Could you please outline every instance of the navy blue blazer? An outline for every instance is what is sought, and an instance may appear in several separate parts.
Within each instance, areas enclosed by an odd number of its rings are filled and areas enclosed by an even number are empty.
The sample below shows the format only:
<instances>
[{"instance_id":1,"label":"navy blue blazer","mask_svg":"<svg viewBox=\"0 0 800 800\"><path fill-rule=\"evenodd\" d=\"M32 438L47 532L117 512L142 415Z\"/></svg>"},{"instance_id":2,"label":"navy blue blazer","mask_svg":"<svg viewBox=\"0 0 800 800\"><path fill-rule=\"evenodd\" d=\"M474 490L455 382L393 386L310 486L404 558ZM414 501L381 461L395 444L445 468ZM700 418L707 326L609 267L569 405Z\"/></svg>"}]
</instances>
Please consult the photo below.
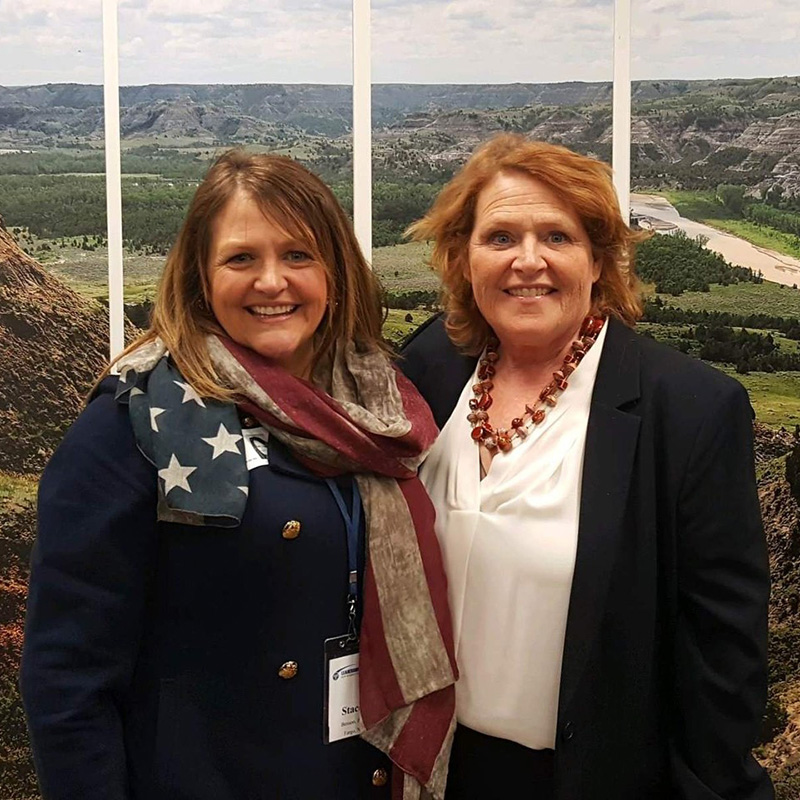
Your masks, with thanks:
<instances>
[{"instance_id":1,"label":"navy blue blazer","mask_svg":"<svg viewBox=\"0 0 800 800\"><path fill-rule=\"evenodd\" d=\"M560 687L556 755L556 800L773 800L770 778L749 753L757 738L766 699L768 562L754 475L752 440L752 412L746 392L738 382L700 362L638 334L611 319L602 352L590 409L584 460L577 554L569 608ZM404 348L401 367L427 400L440 427L446 423L476 363L450 344L440 317L419 330Z\"/></svg>"},{"instance_id":2,"label":"navy blue blazer","mask_svg":"<svg viewBox=\"0 0 800 800\"><path fill-rule=\"evenodd\" d=\"M323 640L347 631L346 599L348 587L346 536L343 521L327 485L299 465L276 439L269 440L269 465L251 470L247 508L240 527L229 529L160 523L156 519L156 472L136 448L126 408L113 401L115 379L109 379L68 433L43 474L39 496L39 533L34 549L21 677L21 687L42 794L45 800L339 800L388 798L390 786L373 786L374 770L389 769L388 758L359 738L323 745ZM282 529L289 519L302 523L297 539L283 538ZM295 678L280 678L279 669L288 660L299 664Z\"/></svg>"}]
</instances>

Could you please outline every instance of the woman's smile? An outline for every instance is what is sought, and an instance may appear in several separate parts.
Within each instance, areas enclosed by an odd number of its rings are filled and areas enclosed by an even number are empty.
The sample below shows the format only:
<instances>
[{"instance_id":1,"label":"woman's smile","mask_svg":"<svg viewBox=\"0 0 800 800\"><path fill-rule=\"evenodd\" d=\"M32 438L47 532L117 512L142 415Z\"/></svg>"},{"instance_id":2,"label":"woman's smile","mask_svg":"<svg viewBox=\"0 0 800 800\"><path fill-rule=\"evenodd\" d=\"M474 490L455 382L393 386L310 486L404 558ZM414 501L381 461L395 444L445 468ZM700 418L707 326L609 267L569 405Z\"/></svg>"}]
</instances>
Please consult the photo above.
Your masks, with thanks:
<instances>
[{"instance_id":1,"label":"woman's smile","mask_svg":"<svg viewBox=\"0 0 800 800\"><path fill-rule=\"evenodd\" d=\"M247 308L247 311L256 317L271 321L281 319L287 318L299 308L299 305L283 305L274 307L264 306L252 306Z\"/></svg>"},{"instance_id":2,"label":"woman's smile","mask_svg":"<svg viewBox=\"0 0 800 800\"><path fill-rule=\"evenodd\" d=\"M513 287L504 290L506 294L518 299L528 300L532 299L539 300L552 294L556 291L551 287Z\"/></svg>"}]
</instances>

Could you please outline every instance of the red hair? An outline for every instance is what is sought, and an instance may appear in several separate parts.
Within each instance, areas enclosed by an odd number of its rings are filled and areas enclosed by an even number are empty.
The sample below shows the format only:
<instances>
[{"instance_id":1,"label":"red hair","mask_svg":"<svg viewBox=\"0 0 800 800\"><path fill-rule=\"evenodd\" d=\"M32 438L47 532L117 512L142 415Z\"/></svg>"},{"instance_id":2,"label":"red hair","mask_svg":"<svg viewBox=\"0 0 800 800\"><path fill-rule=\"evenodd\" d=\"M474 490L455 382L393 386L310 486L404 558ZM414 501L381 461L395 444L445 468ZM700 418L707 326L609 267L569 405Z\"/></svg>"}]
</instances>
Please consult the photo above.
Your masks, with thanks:
<instances>
[{"instance_id":1,"label":"red hair","mask_svg":"<svg viewBox=\"0 0 800 800\"><path fill-rule=\"evenodd\" d=\"M441 278L447 330L453 342L470 354L480 353L491 331L475 303L470 282L466 278L468 243L474 226L476 201L481 190L498 174L504 172L522 172L545 184L567 202L578 215L591 241L594 257L601 265L600 277L592 288L592 313L615 317L632 326L642 313L638 282L633 270L634 245L646 236L631 230L621 216L609 166L599 160L578 154L564 147L527 139L517 134L501 134L491 139L477 150L453 179L445 186L426 215L406 231L414 240L434 240L431 265Z\"/></svg>"}]
</instances>

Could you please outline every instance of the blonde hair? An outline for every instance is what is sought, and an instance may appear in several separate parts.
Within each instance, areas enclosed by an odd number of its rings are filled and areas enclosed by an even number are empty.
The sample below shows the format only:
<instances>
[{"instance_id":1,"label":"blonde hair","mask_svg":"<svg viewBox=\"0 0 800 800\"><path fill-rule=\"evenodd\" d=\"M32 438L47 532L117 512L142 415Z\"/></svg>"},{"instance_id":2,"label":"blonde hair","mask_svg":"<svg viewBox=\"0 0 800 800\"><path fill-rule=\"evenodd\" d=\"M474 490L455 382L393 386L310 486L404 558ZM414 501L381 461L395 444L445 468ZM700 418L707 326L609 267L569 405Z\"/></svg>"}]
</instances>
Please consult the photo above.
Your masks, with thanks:
<instances>
[{"instance_id":1,"label":"blonde hair","mask_svg":"<svg viewBox=\"0 0 800 800\"><path fill-rule=\"evenodd\" d=\"M488 324L477 307L467 273L468 243L474 226L476 201L481 190L500 172L522 172L544 183L566 201L578 215L591 241L594 257L601 265L600 277L592 289L592 313L615 317L630 325L635 324L642 311L638 282L633 270L634 245L647 236L631 230L621 216L611 178L611 170L606 164L556 145L530 140L515 134L500 134L482 145L441 192L427 214L409 227L406 233L417 241L434 240L431 265L442 280L442 299L446 314L446 327L451 340L466 352L474 355L482 350L491 332Z\"/></svg>"},{"instance_id":2,"label":"blonde hair","mask_svg":"<svg viewBox=\"0 0 800 800\"><path fill-rule=\"evenodd\" d=\"M180 231L166 261L148 330L128 347L120 357L160 336L183 376L200 395L229 401L233 393L219 381L204 343L207 333L225 334L211 311L208 267L213 222L231 197L243 191L258 203L266 217L303 242L326 269L328 308L317 332L314 353L314 363L331 350L336 342L351 340L362 346L387 350L380 333L384 316L381 287L359 248L350 221L329 188L313 173L288 157L250 153L236 148L223 154L214 163L194 195Z\"/></svg>"}]
</instances>

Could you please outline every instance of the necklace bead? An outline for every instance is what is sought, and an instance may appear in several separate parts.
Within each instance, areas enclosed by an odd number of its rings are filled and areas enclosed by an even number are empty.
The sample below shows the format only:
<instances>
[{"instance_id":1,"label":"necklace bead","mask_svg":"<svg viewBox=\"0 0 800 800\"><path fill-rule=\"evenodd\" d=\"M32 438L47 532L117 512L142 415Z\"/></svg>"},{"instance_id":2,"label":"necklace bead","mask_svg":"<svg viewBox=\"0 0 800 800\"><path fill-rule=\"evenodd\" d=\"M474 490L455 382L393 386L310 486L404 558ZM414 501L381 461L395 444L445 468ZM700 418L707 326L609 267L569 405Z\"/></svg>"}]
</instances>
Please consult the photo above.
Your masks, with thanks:
<instances>
[{"instance_id":1,"label":"necklace bead","mask_svg":"<svg viewBox=\"0 0 800 800\"><path fill-rule=\"evenodd\" d=\"M582 323L578 337L574 340L559 369L554 372L552 381L542 389L537 400L532 404L526 404L524 415L512 419L510 429L500 429L494 430L489 420L488 410L493 402L491 391L494 385L491 379L496 373L495 365L500 357L498 350L499 342L494 338L487 343L486 351L479 364L477 374L478 381L471 386L474 397L469 400L470 413L467 418L472 427L471 438L490 452L497 450L505 453L511 450L516 443L526 438L532 427L539 425L544 421L547 408L556 406L559 394L568 388L568 379L597 339L605 322L605 318L588 316Z\"/></svg>"}]
</instances>

